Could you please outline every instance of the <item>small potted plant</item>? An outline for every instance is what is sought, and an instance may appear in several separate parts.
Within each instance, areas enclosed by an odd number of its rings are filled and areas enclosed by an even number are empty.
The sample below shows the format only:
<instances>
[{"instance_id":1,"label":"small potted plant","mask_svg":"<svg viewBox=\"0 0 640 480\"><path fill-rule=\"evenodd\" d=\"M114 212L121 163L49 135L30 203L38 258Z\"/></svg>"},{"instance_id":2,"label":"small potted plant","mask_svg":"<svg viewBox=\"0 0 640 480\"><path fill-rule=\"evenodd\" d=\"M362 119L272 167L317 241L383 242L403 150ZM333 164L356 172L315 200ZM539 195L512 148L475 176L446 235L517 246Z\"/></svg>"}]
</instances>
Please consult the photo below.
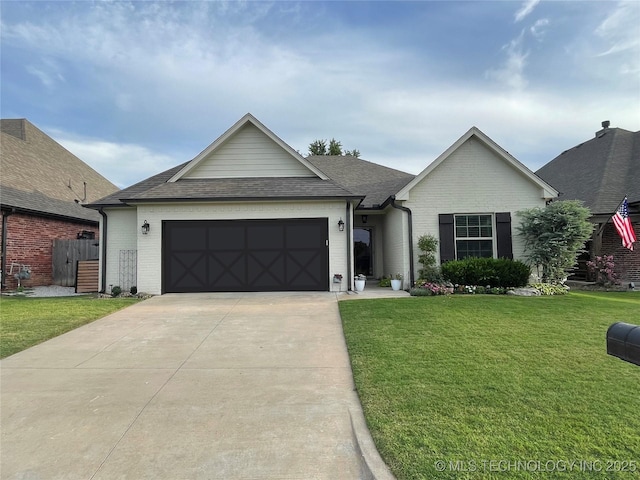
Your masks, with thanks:
<instances>
[{"instance_id":1,"label":"small potted plant","mask_svg":"<svg viewBox=\"0 0 640 480\"><path fill-rule=\"evenodd\" d=\"M343 278L342 274L334 274L333 279L333 283L341 284Z\"/></svg>"},{"instance_id":2,"label":"small potted plant","mask_svg":"<svg viewBox=\"0 0 640 480\"><path fill-rule=\"evenodd\" d=\"M402 285L402 281L403 277L400 273L396 273L392 278L391 280L391 284L392 290L397 291L401 289Z\"/></svg>"},{"instance_id":3,"label":"small potted plant","mask_svg":"<svg viewBox=\"0 0 640 480\"><path fill-rule=\"evenodd\" d=\"M355 276L355 287L356 291L360 292L364 290L366 282L366 276L362 274Z\"/></svg>"}]
</instances>

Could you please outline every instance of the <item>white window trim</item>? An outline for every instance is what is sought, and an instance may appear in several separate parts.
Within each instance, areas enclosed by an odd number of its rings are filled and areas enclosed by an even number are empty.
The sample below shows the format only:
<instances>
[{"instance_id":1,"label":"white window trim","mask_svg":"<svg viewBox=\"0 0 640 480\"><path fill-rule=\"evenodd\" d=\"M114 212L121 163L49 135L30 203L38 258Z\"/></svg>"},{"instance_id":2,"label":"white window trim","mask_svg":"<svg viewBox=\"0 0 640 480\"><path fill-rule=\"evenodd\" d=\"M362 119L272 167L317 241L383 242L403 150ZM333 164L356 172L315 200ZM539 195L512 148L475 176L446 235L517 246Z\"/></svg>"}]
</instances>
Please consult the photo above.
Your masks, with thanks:
<instances>
[{"instance_id":1,"label":"white window trim","mask_svg":"<svg viewBox=\"0 0 640 480\"><path fill-rule=\"evenodd\" d=\"M490 238L492 242L492 258L497 258L497 250L496 227L496 218L495 213L482 212L480 213L458 213L454 214L454 242L455 259L458 259L458 249L457 240L487 240ZM492 237L458 237L456 227L456 218L460 216L481 216L483 215L487 215L491 217Z\"/></svg>"}]
</instances>

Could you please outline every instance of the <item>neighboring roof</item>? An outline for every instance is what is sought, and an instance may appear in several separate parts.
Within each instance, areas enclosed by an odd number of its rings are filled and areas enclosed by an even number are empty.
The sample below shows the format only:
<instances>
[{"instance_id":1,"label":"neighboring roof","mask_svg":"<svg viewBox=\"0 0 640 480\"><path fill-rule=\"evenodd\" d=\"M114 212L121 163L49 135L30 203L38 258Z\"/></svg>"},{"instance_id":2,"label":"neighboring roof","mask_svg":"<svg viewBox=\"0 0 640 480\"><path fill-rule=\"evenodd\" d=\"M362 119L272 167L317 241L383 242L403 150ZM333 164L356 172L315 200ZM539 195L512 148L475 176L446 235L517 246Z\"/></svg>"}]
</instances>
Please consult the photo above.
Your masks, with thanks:
<instances>
[{"instance_id":1,"label":"neighboring roof","mask_svg":"<svg viewBox=\"0 0 640 480\"><path fill-rule=\"evenodd\" d=\"M87 209L78 203L65 201L51 198L46 196L40 192L27 192L4 185L0 187L0 195L3 208L12 207L18 212L23 213L49 216L67 220L96 223L98 222L100 217L98 213Z\"/></svg>"},{"instance_id":2,"label":"neighboring roof","mask_svg":"<svg viewBox=\"0 0 640 480\"><path fill-rule=\"evenodd\" d=\"M501 147L484 133L474 126L469 130L411 181L400 190L397 194L397 200L406 200L411 189L420 182L449 157L468 140L474 137L524 176L541 189L541 198L556 198L559 192Z\"/></svg>"},{"instance_id":3,"label":"neighboring roof","mask_svg":"<svg viewBox=\"0 0 640 480\"><path fill-rule=\"evenodd\" d=\"M285 152L317 176L324 180L327 179L322 172L318 170L296 151L283 141L263 124L252 115L248 113L238 121L217 139L173 176L167 181L172 182L179 180L188 172L192 170L212 153L242 129L245 125L250 124L254 126Z\"/></svg>"},{"instance_id":4,"label":"neighboring roof","mask_svg":"<svg viewBox=\"0 0 640 480\"><path fill-rule=\"evenodd\" d=\"M630 204L640 203L640 131L633 132L618 128L604 128L597 132L595 137L562 153L541 168L535 173L556 187L561 193L561 199L575 199L583 201L593 214L612 214L626 195Z\"/></svg>"},{"instance_id":5,"label":"neighboring roof","mask_svg":"<svg viewBox=\"0 0 640 480\"><path fill-rule=\"evenodd\" d=\"M337 183L354 193L366 196L358 208L376 208L383 205L387 199L396 193L414 178L414 175L347 155L339 156L326 156L321 155L307 157L308 161L314 165Z\"/></svg>"},{"instance_id":6,"label":"neighboring roof","mask_svg":"<svg viewBox=\"0 0 640 480\"><path fill-rule=\"evenodd\" d=\"M117 191L117 187L28 121L24 119L1 119L0 124L0 166L1 170L0 185L1 189L0 202L5 208L10 207L32 212L54 215L98 222L99 217L97 213L81 208L77 202L90 202Z\"/></svg>"}]
</instances>

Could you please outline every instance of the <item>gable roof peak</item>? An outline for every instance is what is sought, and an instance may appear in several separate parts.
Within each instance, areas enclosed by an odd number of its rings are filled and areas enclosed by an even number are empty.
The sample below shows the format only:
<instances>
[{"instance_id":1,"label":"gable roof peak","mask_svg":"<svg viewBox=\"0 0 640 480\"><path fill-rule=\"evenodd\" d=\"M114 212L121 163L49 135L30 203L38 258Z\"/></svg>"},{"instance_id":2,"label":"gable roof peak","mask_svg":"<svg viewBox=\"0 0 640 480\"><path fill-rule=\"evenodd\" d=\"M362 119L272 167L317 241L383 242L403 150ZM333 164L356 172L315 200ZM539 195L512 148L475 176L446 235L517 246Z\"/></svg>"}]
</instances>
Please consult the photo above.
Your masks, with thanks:
<instances>
[{"instance_id":1,"label":"gable roof peak","mask_svg":"<svg viewBox=\"0 0 640 480\"><path fill-rule=\"evenodd\" d=\"M484 133L477 126L473 126L410 182L403 187L397 194L397 200L406 200L411 189L419 183L463 145L473 137L474 137L510 165L526 177L533 183L541 188L543 198L553 198L558 196L558 191L532 171Z\"/></svg>"},{"instance_id":2,"label":"gable roof peak","mask_svg":"<svg viewBox=\"0 0 640 480\"><path fill-rule=\"evenodd\" d=\"M298 162L315 176L325 180L329 179L324 173L309 162L299 153L281 139L254 116L250 113L247 113L220 136L212 143L189 162L173 176L167 182L174 182L180 179L193 169L215 151L247 125L251 124L288 155Z\"/></svg>"}]
</instances>

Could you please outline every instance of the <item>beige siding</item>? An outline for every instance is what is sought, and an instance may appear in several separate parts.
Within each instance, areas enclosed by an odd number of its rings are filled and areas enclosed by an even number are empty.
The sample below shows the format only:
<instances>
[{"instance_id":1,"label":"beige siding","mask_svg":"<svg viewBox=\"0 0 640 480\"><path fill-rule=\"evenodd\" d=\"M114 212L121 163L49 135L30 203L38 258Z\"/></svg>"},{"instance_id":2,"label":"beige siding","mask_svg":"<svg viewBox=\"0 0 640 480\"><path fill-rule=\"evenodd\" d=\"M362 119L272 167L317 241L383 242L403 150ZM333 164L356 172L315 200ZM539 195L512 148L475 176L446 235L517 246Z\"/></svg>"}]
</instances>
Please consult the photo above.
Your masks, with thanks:
<instances>
[{"instance_id":1,"label":"beige siding","mask_svg":"<svg viewBox=\"0 0 640 480\"><path fill-rule=\"evenodd\" d=\"M328 218L329 248L329 276L326 283L332 291L338 289L339 285L330 283L333 275L339 273L343 275L342 291L347 289L347 231L338 231L338 220L345 217L345 204L341 201L332 202L295 202L192 204L139 206L136 226L146 220L152 225L149 234L139 238L138 247L138 291L160 295L162 286L162 220L214 220L300 218Z\"/></svg>"},{"instance_id":2,"label":"beige siding","mask_svg":"<svg viewBox=\"0 0 640 480\"><path fill-rule=\"evenodd\" d=\"M115 286L119 284L119 260L120 250L135 250L137 246L138 235L142 221L138 224L138 219L134 207L129 209L105 209L108 218L107 223L107 250L106 273L106 292L109 293L109 285ZM102 254L102 248L100 248L100 258L101 270L103 261ZM103 225L100 225L102 231ZM104 288L100 285L101 290Z\"/></svg>"},{"instance_id":3,"label":"beige siding","mask_svg":"<svg viewBox=\"0 0 640 480\"><path fill-rule=\"evenodd\" d=\"M239 131L211 153L182 178L226 178L249 177L306 177L316 175L252 124L248 124L242 127Z\"/></svg>"},{"instance_id":4,"label":"beige siding","mask_svg":"<svg viewBox=\"0 0 640 480\"><path fill-rule=\"evenodd\" d=\"M523 259L523 243L517 234L516 226L520 223L516 212L525 208L544 207L545 201L542 197L542 189L476 139L472 138L466 142L410 191L410 198L402 204L412 209L414 222L414 251L416 275L419 269L417 261L417 238L425 233L439 238L438 213L461 214L511 212L512 226L513 252L515 259Z\"/></svg>"}]
</instances>

